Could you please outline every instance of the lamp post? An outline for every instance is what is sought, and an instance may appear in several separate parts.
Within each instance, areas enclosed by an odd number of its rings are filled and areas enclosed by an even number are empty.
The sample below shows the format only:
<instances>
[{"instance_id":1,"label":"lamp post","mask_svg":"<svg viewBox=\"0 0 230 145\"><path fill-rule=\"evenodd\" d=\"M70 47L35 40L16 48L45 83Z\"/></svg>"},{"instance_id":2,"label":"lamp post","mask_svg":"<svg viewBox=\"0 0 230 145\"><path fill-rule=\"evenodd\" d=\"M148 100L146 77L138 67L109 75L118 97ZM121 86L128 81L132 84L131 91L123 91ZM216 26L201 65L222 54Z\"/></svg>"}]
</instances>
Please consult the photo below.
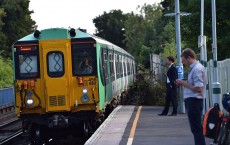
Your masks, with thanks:
<instances>
[{"instance_id":1,"label":"lamp post","mask_svg":"<svg viewBox=\"0 0 230 145\"><path fill-rule=\"evenodd\" d=\"M191 14L191 13L180 12L179 1L180 0L175 0L175 13L166 14L163 16L175 16L176 33L176 44L177 60L178 77L180 79L184 78L183 69L183 65L181 59L181 41L180 24L180 16L187 16ZM178 112L181 113L185 113L184 101L183 100L183 90L182 86L179 87L178 100Z\"/></svg>"},{"instance_id":2,"label":"lamp post","mask_svg":"<svg viewBox=\"0 0 230 145\"><path fill-rule=\"evenodd\" d=\"M212 93L213 104L217 103L221 105L220 103L221 101L220 102L221 94L221 89L220 84L217 79L218 74L217 67L217 46L216 29L216 4L215 0L212 0L212 36L213 44L212 42L213 54L213 66L214 64L213 73L213 84L212 82L213 95Z\"/></svg>"},{"instance_id":3,"label":"lamp post","mask_svg":"<svg viewBox=\"0 0 230 145\"><path fill-rule=\"evenodd\" d=\"M200 49L200 61L201 63L205 68L207 74L207 57L206 40L206 36L204 36L204 0L201 0L201 9L200 30L200 36L198 38L198 46ZM206 85L205 95L206 97L204 99L203 104L204 108L203 106L203 116L207 110L208 110L210 106L209 105L209 96L208 98L209 90L208 80L207 78Z\"/></svg>"}]
</instances>

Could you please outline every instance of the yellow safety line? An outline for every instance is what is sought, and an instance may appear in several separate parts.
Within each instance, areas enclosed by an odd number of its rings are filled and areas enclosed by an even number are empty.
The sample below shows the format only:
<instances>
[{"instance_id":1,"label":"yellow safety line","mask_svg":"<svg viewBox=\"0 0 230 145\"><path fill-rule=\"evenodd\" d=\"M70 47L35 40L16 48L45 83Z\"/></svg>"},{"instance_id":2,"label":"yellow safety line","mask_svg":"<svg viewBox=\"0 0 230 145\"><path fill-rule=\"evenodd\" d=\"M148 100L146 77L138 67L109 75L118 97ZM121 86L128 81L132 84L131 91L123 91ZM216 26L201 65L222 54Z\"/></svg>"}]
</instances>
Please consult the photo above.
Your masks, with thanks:
<instances>
[{"instance_id":1,"label":"yellow safety line","mask_svg":"<svg viewBox=\"0 0 230 145\"><path fill-rule=\"evenodd\" d=\"M136 128L138 120L139 120L140 113L142 106L140 106L139 105L138 110L137 112L132 126L129 137L127 144L128 145L132 145L133 140Z\"/></svg>"}]
</instances>

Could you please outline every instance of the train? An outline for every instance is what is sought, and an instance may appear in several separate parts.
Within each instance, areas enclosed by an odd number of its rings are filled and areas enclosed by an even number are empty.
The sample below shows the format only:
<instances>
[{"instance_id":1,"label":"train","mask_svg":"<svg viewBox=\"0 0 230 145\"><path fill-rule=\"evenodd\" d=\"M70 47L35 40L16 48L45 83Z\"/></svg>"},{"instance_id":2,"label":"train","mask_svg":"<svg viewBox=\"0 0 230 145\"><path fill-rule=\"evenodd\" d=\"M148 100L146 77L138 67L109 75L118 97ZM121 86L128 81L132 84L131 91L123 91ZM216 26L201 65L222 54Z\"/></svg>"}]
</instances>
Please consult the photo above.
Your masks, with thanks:
<instances>
[{"instance_id":1,"label":"train","mask_svg":"<svg viewBox=\"0 0 230 145\"><path fill-rule=\"evenodd\" d=\"M117 106L125 96L130 85L134 84L136 73L136 66L134 57L130 53L106 40L90 34L82 29L68 28L48 28L50 29L37 30L30 34L16 41L12 46L12 51L14 67L15 107L17 116L22 119L23 135L29 137L32 142L40 142L49 138L52 134L63 136L63 134L76 134L80 132L86 137L92 134L113 108Z\"/></svg>"}]
</instances>

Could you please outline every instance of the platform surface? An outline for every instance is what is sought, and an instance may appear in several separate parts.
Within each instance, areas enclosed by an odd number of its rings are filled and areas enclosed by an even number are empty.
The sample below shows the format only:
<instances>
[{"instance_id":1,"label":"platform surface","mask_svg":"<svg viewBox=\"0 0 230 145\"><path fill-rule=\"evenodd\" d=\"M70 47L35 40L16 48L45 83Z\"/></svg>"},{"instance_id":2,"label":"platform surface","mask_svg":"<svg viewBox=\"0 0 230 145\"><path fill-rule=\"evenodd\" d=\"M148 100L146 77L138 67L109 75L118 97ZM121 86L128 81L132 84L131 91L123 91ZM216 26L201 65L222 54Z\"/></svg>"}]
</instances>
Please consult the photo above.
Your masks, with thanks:
<instances>
[{"instance_id":1,"label":"platform surface","mask_svg":"<svg viewBox=\"0 0 230 145\"><path fill-rule=\"evenodd\" d=\"M98 129L84 145L194 145L194 141L192 133L191 133L188 121L187 114L179 114L176 116L157 116L162 111L163 107L149 106L118 106L110 115ZM206 138L206 145L208 145L214 141L212 139Z\"/></svg>"}]
</instances>

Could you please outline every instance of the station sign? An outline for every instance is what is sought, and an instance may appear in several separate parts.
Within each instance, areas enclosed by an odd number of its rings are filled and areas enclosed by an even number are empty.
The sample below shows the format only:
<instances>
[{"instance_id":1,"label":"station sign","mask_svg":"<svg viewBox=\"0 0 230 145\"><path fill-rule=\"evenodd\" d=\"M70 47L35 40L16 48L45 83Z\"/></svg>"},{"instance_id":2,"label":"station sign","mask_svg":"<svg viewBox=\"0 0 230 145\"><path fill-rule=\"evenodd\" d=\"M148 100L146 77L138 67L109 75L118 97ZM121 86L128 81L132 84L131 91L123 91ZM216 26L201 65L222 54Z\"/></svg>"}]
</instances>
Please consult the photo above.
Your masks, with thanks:
<instances>
[{"instance_id":1,"label":"station sign","mask_svg":"<svg viewBox=\"0 0 230 145\"><path fill-rule=\"evenodd\" d=\"M176 66L178 73L178 79L183 79L184 77L184 72L183 74L184 70L183 72L183 66Z\"/></svg>"}]
</instances>

